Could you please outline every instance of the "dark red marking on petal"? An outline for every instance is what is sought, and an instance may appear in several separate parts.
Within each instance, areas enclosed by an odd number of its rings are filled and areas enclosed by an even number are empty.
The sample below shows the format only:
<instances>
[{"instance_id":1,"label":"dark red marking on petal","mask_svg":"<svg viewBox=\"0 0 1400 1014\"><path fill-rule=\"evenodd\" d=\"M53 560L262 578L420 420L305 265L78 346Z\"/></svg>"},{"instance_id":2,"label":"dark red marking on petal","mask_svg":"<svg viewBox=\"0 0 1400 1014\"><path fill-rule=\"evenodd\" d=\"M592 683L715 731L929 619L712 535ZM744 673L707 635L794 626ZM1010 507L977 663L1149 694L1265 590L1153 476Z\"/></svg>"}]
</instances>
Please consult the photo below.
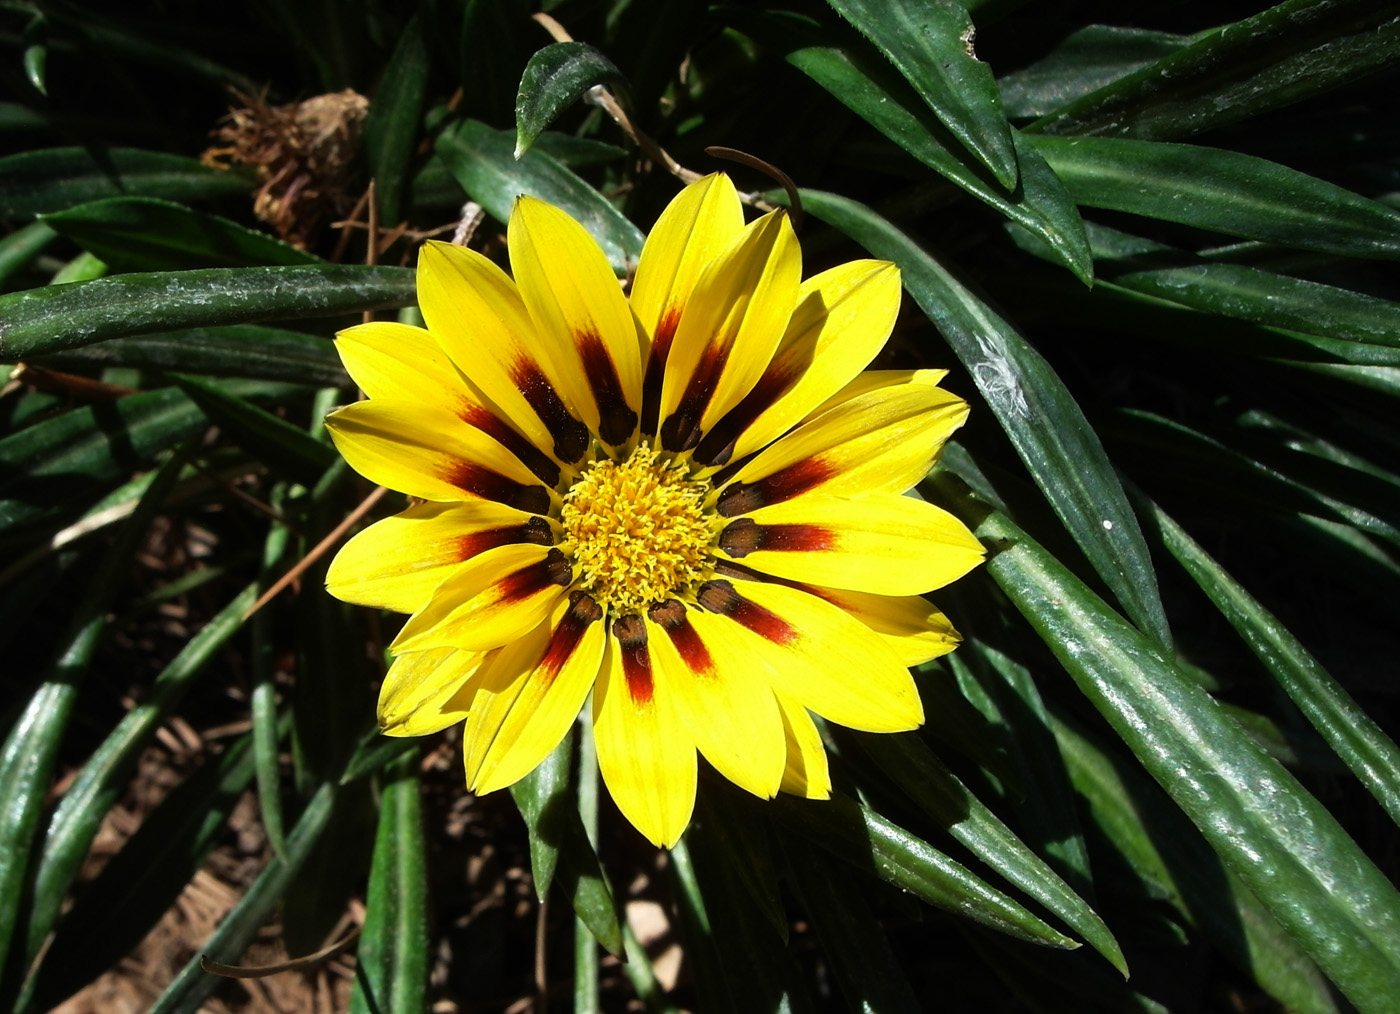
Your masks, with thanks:
<instances>
[{"instance_id":1,"label":"dark red marking on petal","mask_svg":"<svg viewBox=\"0 0 1400 1014\"><path fill-rule=\"evenodd\" d=\"M615 363L599 335L591 331L575 333L575 342L581 358L585 375L592 390L600 413L599 434L605 442L615 446L625 443L634 433L638 420L637 414L628 406Z\"/></svg>"},{"instance_id":2,"label":"dark red marking on petal","mask_svg":"<svg viewBox=\"0 0 1400 1014\"><path fill-rule=\"evenodd\" d=\"M747 518L741 518L727 525L720 535L718 546L731 557L739 560L753 551L792 552L813 552L830 550L835 543L835 533L829 528L818 525L797 523L764 525L758 524Z\"/></svg>"},{"instance_id":3,"label":"dark red marking on petal","mask_svg":"<svg viewBox=\"0 0 1400 1014\"><path fill-rule=\"evenodd\" d=\"M562 669L577 648L589 626L603 617L603 612L591 597L581 592L574 592L571 596L571 605L554 630L548 647L536 670L545 680L552 681Z\"/></svg>"},{"instance_id":4,"label":"dark red marking on petal","mask_svg":"<svg viewBox=\"0 0 1400 1014\"><path fill-rule=\"evenodd\" d=\"M508 575L498 583L499 601L506 602L521 601L541 591L551 584L567 587L572 581L572 569L563 553L557 549L551 549L544 559L534 564L528 565Z\"/></svg>"},{"instance_id":5,"label":"dark red marking on petal","mask_svg":"<svg viewBox=\"0 0 1400 1014\"><path fill-rule=\"evenodd\" d=\"M465 422L492 437L512 453L548 486L554 486L558 483L560 472L558 465L525 437L483 406L464 402L459 417Z\"/></svg>"},{"instance_id":6,"label":"dark red marking on petal","mask_svg":"<svg viewBox=\"0 0 1400 1014\"><path fill-rule=\"evenodd\" d=\"M706 347L687 383L676 409L661 426L660 434L664 449L680 452L695 447L701 440L700 421L716 389L730 352L728 345L713 339Z\"/></svg>"},{"instance_id":7,"label":"dark red marking on petal","mask_svg":"<svg viewBox=\"0 0 1400 1014\"><path fill-rule=\"evenodd\" d=\"M472 495L536 514L546 514L550 506L548 490L542 485L526 485L504 476L490 468L470 462L454 461L445 466L439 476L444 481Z\"/></svg>"},{"instance_id":8,"label":"dark red marking on petal","mask_svg":"<svg viewBox=\"0 0 1400 1014\"><path fill-rule=\"evenodd\" d=\"M654 679L647 644L647 633L645 624L640 616L628 615L617 618L613 623L612 631L618 637L624 677L629 695L636 706L648 706L654 697Z\"/></svg>"},{"instance_id":9,"label":"dark red marking on petal","mask_svg":"<svg viewBox=\"0 0 1400 1014\"><path fill-rule=\"evenodd\" d=\"M698 633L689 621L686 608L680 601L671 599L649 608L648 616L665 631L675 647L682 660L695 676L712 677L716 674L713 659Z\"/></svg>"},{"instance_id":10,"label":"dark red marking on petal","mask_svg":"<svg viewBox=\"0 0 1400 1014\"><path fill-rule=\"evenodd\" d=\"M739 595L731 582L724 580L712 580L700 586L697 596L698 603L708 610L726 616L767 640L776 644L787 645L798 641L801 635L795 627L772 611Z\"/></svg>"},{"instance_id":11,"label":"dark red marking on petal","mask_svg":"<svg viewBox=\"0 0 1400 1014\"><path fill-rule=\"evenodd\" d=\"M761 507L787 500L819 485L836 474L837 470L816 456L795 463L752 483L737 482L727 487L717 500L716 509L721 516L730 517L748 513Z\"/></svg>"},{"instance_id":12,"label":"dark red marking on petal","mask_svg":"<svg viewBox=\"0 0 1400 1014\"><path fill-rule=\"evenodd\" d=\"M663 313L653 334L644 376L643 385L641 432L646 435L656 435L661 395L664 381L664 369L681 315L681 307L669 304Z\"/></svg>"},{"instance_id":13,"label":"dark red marking on petal","mask_svg":"<svg viewBox=\"0 0 1400 1014\"><path fill-rule=\"evenodd\" d=\"M796 581L767 574L741 564L716 558L713 562L714 572L719 576L762 583L777 584L810 594L833 604L839 604L837 599L830 590Z\"/></svg>"},{"instance_id":14,"label":"dark red marking on petal","mask_svg":"<svg viewBox=\"0 0 1400 1014\"><path fill-rule=\"evenodd\" d=\"M699 443L693 455L695 461L707 465L721 465L727 463L733 452L737 439L753 422L776 402L796 381L797 375L774 360L752 390L732 409L721 418Z\"/></svg>"},{"instance_id":15,"label":"dark red marking on petal","mask_svg":"<svg viewBox=\"0 0 1400 1014\"><path fill-rule=\"evenodd\" d=\"M511 379L527 402L536 413L554 438L554 453L560 460L572 463L581 459L589 444L587 428L571 415L561 398L534 361L522 356L516 360L510 371Z\"/></svg>"},{"instance_id":16,"label":"dark red marking on petal","mask_svg":"<svg viewBox=\"0 0 1400 1014\"><path fill-rule=\"evenodd\" d=\"M537 516L522 524L506 526L493 529L479 531L459 536L455 540L454 552L459 561L464 561L490 549L509 544L532 543L542 545L553 545L553 533L547 522Z\"/></svg>"}]
</instances>

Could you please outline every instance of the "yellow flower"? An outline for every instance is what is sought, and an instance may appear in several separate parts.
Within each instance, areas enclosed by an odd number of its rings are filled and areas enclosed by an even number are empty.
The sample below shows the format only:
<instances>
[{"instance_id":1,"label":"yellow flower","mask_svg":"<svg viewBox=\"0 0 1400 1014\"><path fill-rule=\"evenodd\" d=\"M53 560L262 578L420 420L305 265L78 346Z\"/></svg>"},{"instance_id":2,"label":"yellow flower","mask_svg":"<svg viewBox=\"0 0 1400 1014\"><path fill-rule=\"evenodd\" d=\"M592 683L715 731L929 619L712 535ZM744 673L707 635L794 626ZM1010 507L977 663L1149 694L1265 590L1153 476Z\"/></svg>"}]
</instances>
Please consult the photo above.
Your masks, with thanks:
<instances>
[{"instance_id":1,"label":"yellow flower","mask_svg":"<svg viewBox=\"0 0 1400 1014\"><path fill-rule=\"evenodd\" d=\"M391 647L396 657L380 693L379 721L387 735L424 735L464 720L466 783L479 794L506 787L532 771L561 740L590 694L600 772L623 814L654 844L674 845L692 815L698 752L725 777L765 799L781 790L823 799L830 791L825 752L809 711L851 728L888 733L917 727L924 713L907 667L950 651L959 639L946 618L919 595L964 575L982 559L983 549L960 521L933 505L901 495L923 477L968 410L964 401L936 386L944 371L862 371L888 339L900 301L899 272L888 262L855 260L801 281L800 251L787 215L777 210L747 225L728 177L714 174L689 186L667 207L644 246L629 300L588 232L563 211L527 196L518 198L507 231L514 281L478 252L434 242L419 255L418 296L428 330L382 322L350 328L336 340L344 365L369 398L333 413L326 423L348 463L369 479L424 501L363 531L343 547L328 573L330 593L348 601L412 614Z\"/></svg>"}]
</instances>

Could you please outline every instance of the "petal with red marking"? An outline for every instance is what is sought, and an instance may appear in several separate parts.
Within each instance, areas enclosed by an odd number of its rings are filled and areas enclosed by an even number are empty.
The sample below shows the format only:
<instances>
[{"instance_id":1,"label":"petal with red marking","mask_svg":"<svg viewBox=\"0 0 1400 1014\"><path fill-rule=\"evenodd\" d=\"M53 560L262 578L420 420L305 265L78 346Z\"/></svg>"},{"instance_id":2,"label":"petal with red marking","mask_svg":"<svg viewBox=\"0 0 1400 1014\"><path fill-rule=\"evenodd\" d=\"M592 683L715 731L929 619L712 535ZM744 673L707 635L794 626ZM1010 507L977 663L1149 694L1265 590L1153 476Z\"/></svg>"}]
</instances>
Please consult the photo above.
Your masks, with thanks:
<instances>
[{"instance_id":1,"label":"petal with red marking","mask_svg":"<svg viewBox=\"0 0 1400 1014\"><path fill-rule=\"evenodd\" d=\"M681 837L693 811L697 777L696 746L678 711L674 694L652 663L644 622L639 617L622 617L613 624L593 702L594 735L600 771L610 793L625 817L653 844L669 848Z\"/></svg>"},{"instance_id":2,"label":"petal with red marking","mask_svg":"<svg viewBox=\"0 0 1400 1014\"><path fill-rule=\"evenodd\" d=\"M530 544L501 546L472 558L440 585L427 607L410 617L391 646L396 653L448 646L483 651L503 646L543 622L571 582L573 573L564 555L558 549Z\"/></svg>"}]
</instances>

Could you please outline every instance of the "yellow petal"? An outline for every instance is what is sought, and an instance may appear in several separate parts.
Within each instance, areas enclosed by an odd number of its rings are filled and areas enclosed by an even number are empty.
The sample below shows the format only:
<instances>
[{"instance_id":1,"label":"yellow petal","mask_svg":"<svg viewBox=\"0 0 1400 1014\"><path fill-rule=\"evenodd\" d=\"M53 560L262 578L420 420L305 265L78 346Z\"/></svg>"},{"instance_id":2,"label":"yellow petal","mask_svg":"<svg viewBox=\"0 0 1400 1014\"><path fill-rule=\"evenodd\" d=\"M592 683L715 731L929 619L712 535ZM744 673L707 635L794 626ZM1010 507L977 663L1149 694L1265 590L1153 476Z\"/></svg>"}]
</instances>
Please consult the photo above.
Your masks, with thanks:
<instances>
[{"instance_id":1,"label":"yellow petal","mask_svg":"<svg viewBox=\"0 0 1400 1014\"><path fill-rule=\"evenodd\" d=\"M889 596L826 588L813 588L813 593L842 608L879 635L898 657L902 666L918 665L945 654L954 649L962 639L944 614L921 596Z\"/></svg>"},{"instance_id":2,"label":"yellow petal","mask_svg":"<svg viewBox=\"0 0 1400 1014\"><path fill-rule=\"evenodd\" d=\"M671 451L694 448L704 431L745 397L766 368L795 306L800 282L801 255L786 212L775 211L750 224L732 248L704 270L680 319L665 371L659 416L662 445Z\"/></svg>"},{"instance_id":3,"label":"yellow petal","mask_svg":"<svg viewBox=\"0 0 1400 1014\"><path fill-rule=\"evenodd\" d=\"M885 595L915 595L941 587L964 575L983 560L985 550L964 524L948 512L917 498L885 493L874 493L853 497L807 494L759 509L731 522L719 535L720 553L759 571L790 580Z\"/></svg>"},{"instance_id":4,"label":"yellow petal","mask_svg":"<svg viewBox=\"0 0 1400 1014\"><path fill-rule=\"evenodd\" d=\"M697 460L707 464L742 458L767 445L847 385L877 354L888 338L900 306L900 273L894 265L884 261L862 260L843 264L810 278L801 285L798 302L779 347L760 380L738 405L708 433L694 455Z\"/></svg>"},{"instance_id":5,"label":"yellow petal","mask_svg":"<svg viewBox=\"0 0 1400 1014\"><path fill-rule=\"evenodd\" d=\"M445 243L429 242L420 250L417 282L419 303L430 332L466 378L488 397L523 435L541 449L551 449L559 461L576 462L588 448L588 430L560 394L561 374L546 343L549 336L538 336L515 284L499 267L475 251Z\"/></svg>"},{"instance_id":6,"label":"yellow petal","mask_svg":"<svg viewBox=\"0 0 1400 1014\"><path fill-rule=\"evenodd\" d=\"M514 205L508 228L508 240L513 274L536 330L555 360L564 396L582 413L583 421L608 444L623 445L635 432L641 400L642 373L636 321L604 254L586 230L563 210L524 195Z\"/></svg>"},{"instance_id":7,"label":"yellow petal","mask_svg":"<svg viewBox=\"0 0 1400 1014\"><path fill-rule=\"evenodd\" d=\"M461 398L466 396L465 382L456 367L427 330L395 322L373 322L352 327L336 334L335 347L347 371L358 386L371 398L401 398L439 407L455 412Z\"/></svg>"},{"instance_id":8,"label":"yellow petal","mask_svg":"<svg viewBox=\"0 0 1400 1014\"><path fill-rule=\"evenodd\" d=\"M421 736L439 731L465 719L470 706L470 694L460 693L478 671L485 656L481 653L448 648L402 654L396 657L381 687L378 704L378 721L383 734L398 737Z\"/></svg>"},{"instance_id":9,"label":"yellow petal","mask_svg":"<svg viewBox=\"0 0 1400 1014\"><path fill-rule=\"evenodd\" d=\"M383 519L353 537L333 559L326 577L327 590L338 598L361 605L407 613L417 612L427 605L434 591L458 566L479 553L503 545L528 542L546 546L554 544L554 533L546 520L487 500L454 504L420 503L393 517Z\"/></svg>"},{"instance_id":10,"label":"yellow petal","mask_svg":"<svg viewBox=\"0 0 1400 1014\"><path fill-rule=\"evenodd\" d=\"M560 550L537 545L505 545L485 552L468 561L439 586L427 607L410 617L390 647L397 653L449 646L482 652L507 644L544 621L572 579L570 567Z\"/></svg>"},{"instance_id":11,"label":"yellow petal","mask_svg":"<svg viewBox=\"0 0 1400 1014\"><path fill-rule=\"evenodd\" d=\"M731 180L720 172L688 184L667 206L646 239L632 287L630 303L649 342L643 385L645 413L641 431L655 435L664 369L679 321L702 270L736 241L744 226L742 206Z\"/></svg>"},{"instance_id":12,"label":"yellow petal","mask_svg":"<svg viewBox=\"0 0 1400 1014\"><path fill-rule=\"evenodd\" d=\"M812 799L826 799L830 797L831 785L827 757L821 737L807 710L790 697L779 693L776 697L781 710L784 727L786 747L785 769L780 787L782 791Z\"/></svg>"},{"instance_id":13,"label":"yellow petal","mask_svg":"<svg viewBox=\"0 0 1400 1014\"><path fill-rule=\"evenodd\" d=\"M686 829L694 806L697 774L696 747L677 711L673 694L652 663L645 636L630 636L626 647L619 639L617 626L627 627L627 619L616 621L608 640L600 679L594 693L593 718L598 763L606 786L624 816L653 844L670 848Z\"/></svg>"},{"instance_id":14,"label":"yellow petal","mask_svg":"<svg viewBox=\"0 0 1400 1014\"><path fill-rule=\"evenodd\" d=\"M530 668L501 683L493 672L486 675L473 703L464 752L468 787L481 795L511 785L534 769L558 744L576 718L600 671L605 639L601 609L587 596L580 596L572 603L561 601L547 625L552 632L539 660Z\"/></svg>"},{"instance_id":15,"label":"yellow petal","mask_svg":"<svg viewBox=\"0 0 1400 1014\"><path fill-rule=\"evenodd\" d=\"M836 606L806 592L782 585L758 582L716 580L700 586L699 604L730 623L736 639L772 668L773 687L830 721L863 731L880 732L906 731L923 723L923 709L911 675L887 645L874 632Z\"/></svg>"},{"instance_id":16,"label":"yellow petal","mask_svg":"<svg viewBox=\"0 0 1400 1014\"><path fill-rule=\"evenodd\" d=\"M807 492L852 495L874 492L903 493L926 475L945 441L966 419L968 408L962 398L916 380L870 390L814 417L768 447L741 468L718 495L716 506L721 515L732 518Z\"/></svg>"},{"instance_id":17,"label":"yellow petal","mask_svg":"<svg viewBox=\"0 0 1400 1014\"><path fill-rule=\"evenodd\" d=\"M766 673L744 650L743 644L732 636L731 624L673 600L651 610L646 624L653 665L663 671L663 684L674 689L676 705L701 754L727 779L762 798L773 798L782 779L786 752L782 721Z\"/></svg>"},{"instance_id":18,"label":"yellow petal","mask_svg":"<svg viewBox=\"0 0 1400 1014\"><path fill-rule=\"evenodd\" d=\"M375 482L408 495L434 501L491 500L534 513L544 514L557 497L521 460L487 434L442 411L400 399L375 399L351 404L327 415L325 423L337 448L354 470Z\"/></svg>"},{"instance_id":19,"label":"yellow petal","mask_svg":"<svg viewBox=\"0 0 1400 1014\"><path fill-rule=\"evenodd\" d=\"M911 384L918 384L929 387L937 387L948 374L947 369L917 369L913 370L865 370L857 375L838 391L808 414L801 422L808 422L838 406L875 391Z\"/></svg>"}]
</instances>

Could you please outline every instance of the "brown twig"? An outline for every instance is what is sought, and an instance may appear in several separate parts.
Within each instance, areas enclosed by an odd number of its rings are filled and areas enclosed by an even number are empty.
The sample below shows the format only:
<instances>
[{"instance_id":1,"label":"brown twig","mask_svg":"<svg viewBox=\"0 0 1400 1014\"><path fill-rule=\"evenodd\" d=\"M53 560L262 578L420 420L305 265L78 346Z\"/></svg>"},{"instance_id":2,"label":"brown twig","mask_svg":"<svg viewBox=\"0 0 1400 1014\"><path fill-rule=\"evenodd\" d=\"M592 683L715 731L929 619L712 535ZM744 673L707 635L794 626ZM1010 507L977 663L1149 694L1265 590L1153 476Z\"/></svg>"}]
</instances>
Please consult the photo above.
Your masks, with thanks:
<instances>
[{"instance_id":1,"label":"brown twig","mask_svg":"<svg viewBox=\"0 0 1400 1014\"><path fill-rule=\"evenodd\" d=\"M288 971L298 970L315 964L341 952L360 935L360 928L356 927L339 941L315 953L276 964L259 966L239 966L226 964L212 960L206 955L200 955L200 967L207 973L229 978L242 979L257 979Z\"/></svg>"},{"instance_id":2,"label":"brown twig","mask_svg":"<svg viewBox=\"0 0 1400 1014\"><path fill-rule=\"evenodd\" d=\"M296 579L338 541L343 537L345 533L367 514L387 491L386 487L378 486L305 556L267 590L242 616L245 621Z\"/></svg>"},{"instance_id":3,"label":"brown twig","mask_svg":"<svg viewBox=\"0 0 1400 1014\"><path fill-rule=\"evenodd\" d=\"M795 182L782 170L770 163L744 151L724 146L713 145L704 149L707 154L713 157L739 163L762 172L780 184L786 192L790 203L790 214L794 231L800 231L804 216L800 195Z\"/></svg>"}]
</instances>

